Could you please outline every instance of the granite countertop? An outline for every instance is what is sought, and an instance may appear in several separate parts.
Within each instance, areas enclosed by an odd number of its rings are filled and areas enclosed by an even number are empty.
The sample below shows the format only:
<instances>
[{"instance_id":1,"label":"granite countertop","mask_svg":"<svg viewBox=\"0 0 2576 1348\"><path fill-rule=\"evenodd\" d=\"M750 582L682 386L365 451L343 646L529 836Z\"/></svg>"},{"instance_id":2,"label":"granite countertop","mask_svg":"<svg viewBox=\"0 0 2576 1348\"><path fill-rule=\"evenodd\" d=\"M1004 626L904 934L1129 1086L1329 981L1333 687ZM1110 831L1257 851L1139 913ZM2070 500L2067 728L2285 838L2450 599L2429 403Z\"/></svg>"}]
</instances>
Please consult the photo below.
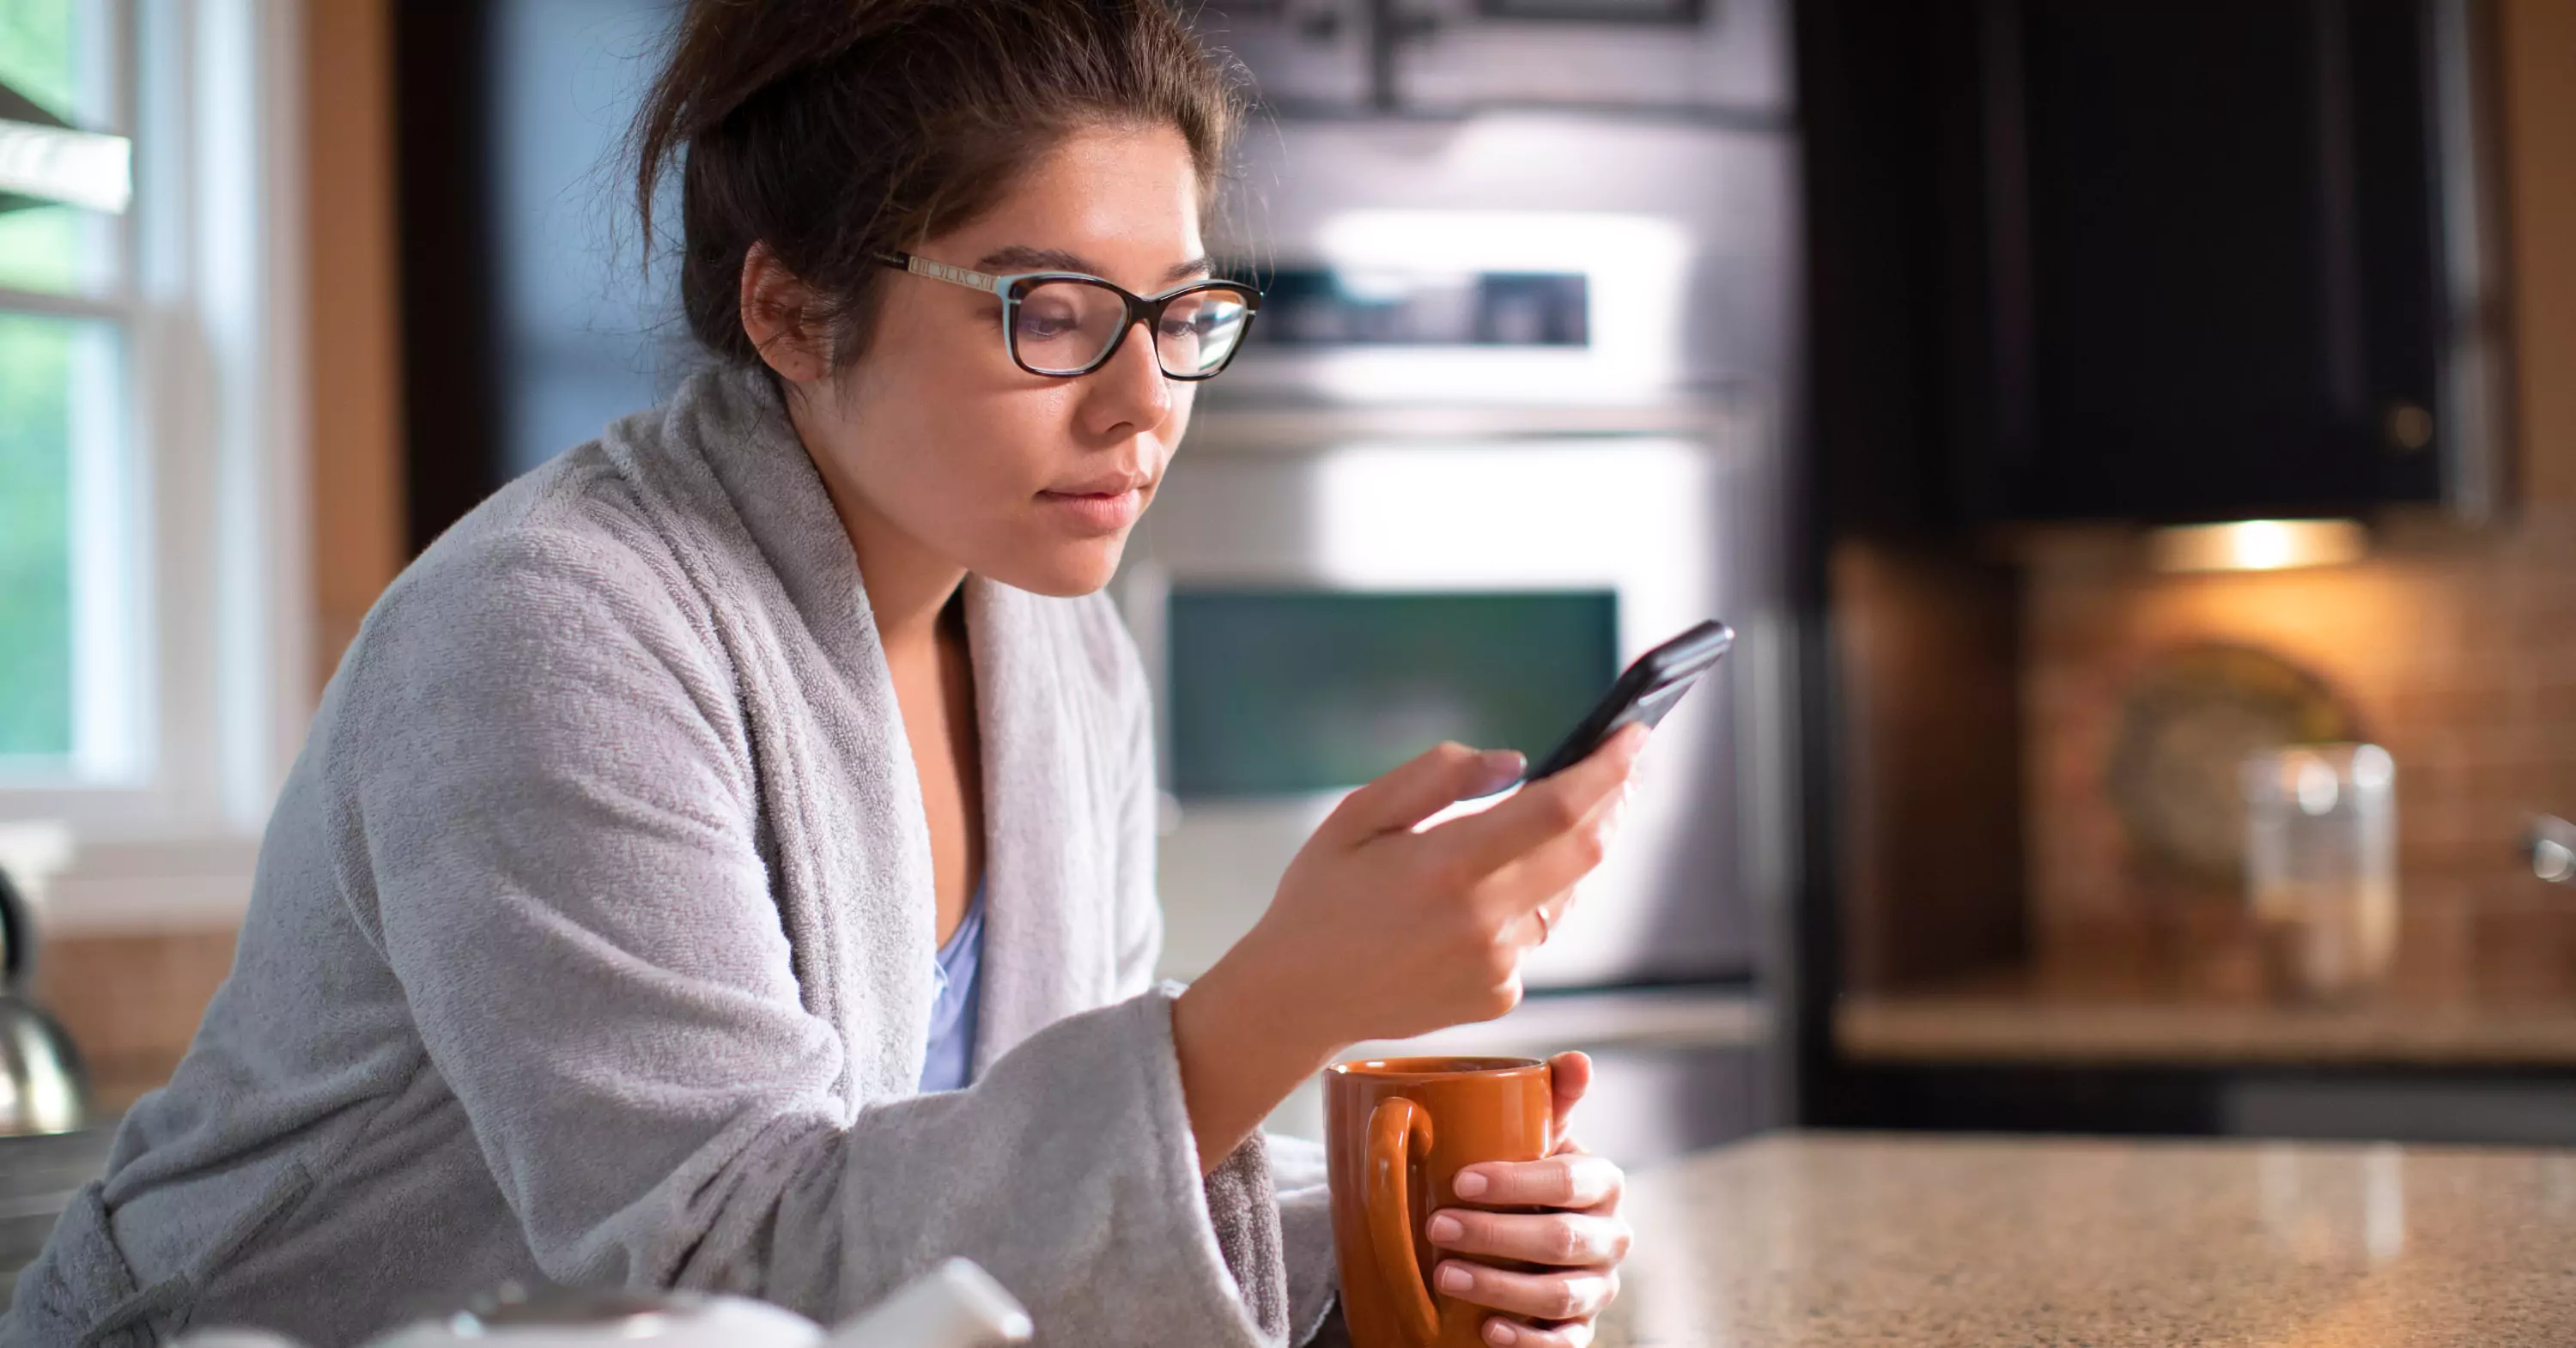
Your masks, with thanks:
<instances>
[{"instance_id":1,"label":"granite countertop","mask_svg":"<svg viewBox=\"0 0 2576 1348\"><path fill-rule=\"evenodd\" d=\"M1629 1210L1639 1232L1620 1301L1602 1323L1601 1348L1832 1348L1949 1345L2278 1345L2287 1348L2576 1344L2576 1153L2274 1143L1924 1138L1883 1135L1779 1134L1702 1154L1634 1176Z\"/></svg>"}]
</instances>

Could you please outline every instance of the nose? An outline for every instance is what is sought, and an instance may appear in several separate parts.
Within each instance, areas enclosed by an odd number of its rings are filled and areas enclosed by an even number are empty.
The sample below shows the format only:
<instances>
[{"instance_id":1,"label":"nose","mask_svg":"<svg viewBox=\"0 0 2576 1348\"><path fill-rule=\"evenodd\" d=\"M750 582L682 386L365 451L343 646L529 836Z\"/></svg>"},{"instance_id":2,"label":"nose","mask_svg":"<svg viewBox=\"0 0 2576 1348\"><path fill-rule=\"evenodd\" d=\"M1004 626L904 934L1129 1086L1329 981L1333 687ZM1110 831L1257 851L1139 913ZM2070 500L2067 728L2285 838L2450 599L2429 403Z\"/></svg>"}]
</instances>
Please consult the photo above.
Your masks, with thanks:
<instances>
[{"instance_id":1,"label":"nose","mask_svg":"<svg viewBox=\"0 0 2576 1348\"><path fill-rule=\"evenodd\" d=\"M1162 373L1151 335L1142 322L1131 323L1108 361L1083 381L1088 385L1083 413L1087 428L1105 439L1123 439L1152 430L1168 419L1174 404L1172 384Z\"/></svg>"}]
</instances>

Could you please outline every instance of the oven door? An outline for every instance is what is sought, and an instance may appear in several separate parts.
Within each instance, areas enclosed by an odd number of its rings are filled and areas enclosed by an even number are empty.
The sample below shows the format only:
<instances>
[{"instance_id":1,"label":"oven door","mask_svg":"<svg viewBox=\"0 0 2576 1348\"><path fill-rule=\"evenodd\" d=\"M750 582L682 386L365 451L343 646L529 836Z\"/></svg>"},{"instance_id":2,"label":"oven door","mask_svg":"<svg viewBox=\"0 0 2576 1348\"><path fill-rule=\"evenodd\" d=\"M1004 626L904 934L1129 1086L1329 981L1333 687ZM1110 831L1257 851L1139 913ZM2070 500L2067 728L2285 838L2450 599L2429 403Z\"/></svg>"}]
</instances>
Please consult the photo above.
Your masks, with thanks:
<instances>
[{"instance_id":1,"label":"oven door","mask_svg":"<svg viewBox=\"0 0 2576 1348\"><path fill-rule=\"evenodd\" d=\"M1204 970L1261 915L1288 860L1343 793L1445 738L1541 755L1640 652L1740 599L1739 456L1722 438L1637 437L1538 440L1353 442L1306 449L1194 449L1176 463L1132 541L1117 593L1156 683L1167 810L1160 879L1167 924L1164 972L1184 979ZM1609 859L1526 971L1532 988L1740 976L1754 964L1755 936L1738 864L1737 777L1731 766L1735 685L1723 667L1663 723L1647 753L1644 785Z\"/></svg>"}]
</instances>

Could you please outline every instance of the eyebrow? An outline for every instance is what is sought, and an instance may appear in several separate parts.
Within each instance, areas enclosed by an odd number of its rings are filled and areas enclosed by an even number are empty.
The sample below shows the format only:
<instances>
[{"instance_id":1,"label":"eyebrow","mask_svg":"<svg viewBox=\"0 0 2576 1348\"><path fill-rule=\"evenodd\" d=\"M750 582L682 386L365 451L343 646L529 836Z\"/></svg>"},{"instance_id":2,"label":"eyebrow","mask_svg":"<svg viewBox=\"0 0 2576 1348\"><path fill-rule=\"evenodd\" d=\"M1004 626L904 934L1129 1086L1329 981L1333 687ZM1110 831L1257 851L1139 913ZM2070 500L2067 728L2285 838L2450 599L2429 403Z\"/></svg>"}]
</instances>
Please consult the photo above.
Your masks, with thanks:
<instances>
[{"instance_id":1,"label":"eyebrow","mask_svg":"<svg viewBox=\"0 0 2576 1348\"><path fill-rule=\"evenodd\" d=\"M1098 275L1101 270L1088 260L1068 251L1015 244L996 249L978 260L973 269L990 273L1005 273L1025 271L1069 271ZM1167 269L1159 280L1164 284L1175 284L1192 279L1214 275L1212 258L1201 256L1177 264Z\"/></svg>"}]
</instances>

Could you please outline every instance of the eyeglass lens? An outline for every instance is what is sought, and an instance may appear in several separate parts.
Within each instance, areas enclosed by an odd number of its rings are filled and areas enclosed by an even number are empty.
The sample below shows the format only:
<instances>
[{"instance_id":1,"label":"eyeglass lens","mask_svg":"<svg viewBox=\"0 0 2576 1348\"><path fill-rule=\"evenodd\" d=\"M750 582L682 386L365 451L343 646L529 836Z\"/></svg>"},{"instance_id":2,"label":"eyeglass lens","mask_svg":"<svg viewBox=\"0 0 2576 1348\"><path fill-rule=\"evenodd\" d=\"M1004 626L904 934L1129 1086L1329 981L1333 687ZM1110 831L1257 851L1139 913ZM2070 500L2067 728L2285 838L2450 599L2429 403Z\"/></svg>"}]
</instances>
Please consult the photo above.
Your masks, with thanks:
<instances>
[{"instance_id":1,"label":"eyeglass lens","mask_svg":"<svg viewBox=\"0 0 2576 1348\"><path fill-rule=\"evenodd\" d=\"M1077 374L1097 366L1126 333L1128 312L1122 294L1089 281L1045 281L1029 287L1018 302L1011 336L1017 358L1025 366L1046 374ZM1225 287L1179 294L1166 304L1153 337L1160 364L1166 375L1187 378L1205 375L1222 366L1244 333L1250 309L1240 293Z\"/></svg>"}]
</instances>

